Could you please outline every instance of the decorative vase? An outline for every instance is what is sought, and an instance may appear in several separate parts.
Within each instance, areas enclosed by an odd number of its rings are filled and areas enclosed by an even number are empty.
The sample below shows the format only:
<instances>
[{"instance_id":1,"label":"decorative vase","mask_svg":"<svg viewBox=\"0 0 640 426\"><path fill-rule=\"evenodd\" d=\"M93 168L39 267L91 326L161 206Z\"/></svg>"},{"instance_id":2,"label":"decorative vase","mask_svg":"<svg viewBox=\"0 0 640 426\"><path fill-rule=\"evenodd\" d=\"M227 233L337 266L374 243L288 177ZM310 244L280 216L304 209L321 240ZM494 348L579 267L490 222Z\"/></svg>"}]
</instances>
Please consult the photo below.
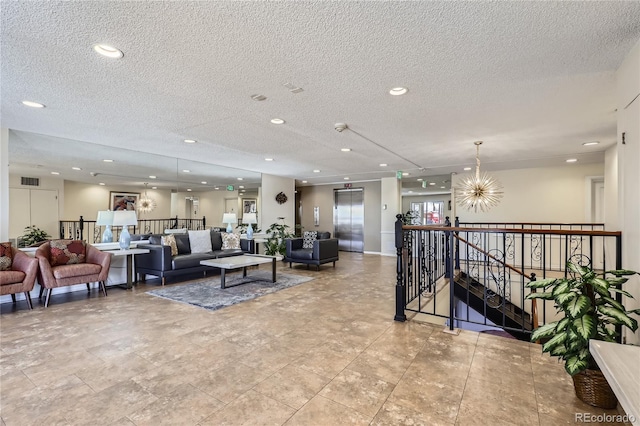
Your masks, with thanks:
<instances>
[{"instance_id":1,"label":"decorative vase","mask_svg":"<svg viewBox=\"0 0 640 426\"><path fill-rule=\"evenodd\" d=\"M110 225L106 225L105 229L103 233L101 242L104 243L109 243L113 242L113 237Z\"/></svg>"},{"instance_id":2,"label":"decorative vase","mask_svg":"<svg viewBox=\"0 0 640 426\"><path fill-rule=\"evenodd\" d=\"M131 240L131 237L128 231L128 226L124 225L123 228L119 238L119 246L121 250L125 250L129 249Z\"/></svg>"},{"instance_id":3,"label":"decorative vase","mask_svg":"<svg viewBox=\"0 0 640 426\"><path fill-rule=\"evenodd\" d=\"M614 393L603 374L600 370L588 369L572 376L576 396L582 401L592 406L608 409L616 408L618 401Z\"/></svg>"},{"instance_id":4,"label":"decorative vase","mask_svg":"<svg viewBox=\"0 0 640 426\"><path fill-rule=\"evenodd\" d=\"M228 227L227 225L226 232L228 233L232 233L233 231L233 227L232 229L231 223L228 223Z\"/></svg>"},{"instance_id":5,"label":"decorative vase","mask_svg":"<svg viewBox=\"0 0 640 426\"><path fill-rule=\"evenodd\" d=\"M253 238L253 228L251 224L249 224L247 228L247 233L246 231L247 239L250 240Z\"/></svg>"}]
</instances>

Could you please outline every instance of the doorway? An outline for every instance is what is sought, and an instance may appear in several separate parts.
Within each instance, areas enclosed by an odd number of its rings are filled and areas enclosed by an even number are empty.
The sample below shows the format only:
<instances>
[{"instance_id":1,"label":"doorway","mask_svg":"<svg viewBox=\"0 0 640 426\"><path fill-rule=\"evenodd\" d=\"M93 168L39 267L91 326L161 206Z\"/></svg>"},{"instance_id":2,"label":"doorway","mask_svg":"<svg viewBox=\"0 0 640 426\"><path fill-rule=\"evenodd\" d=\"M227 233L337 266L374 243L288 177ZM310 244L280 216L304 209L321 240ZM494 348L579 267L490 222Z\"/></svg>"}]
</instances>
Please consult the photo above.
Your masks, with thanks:
<instances>
[{"instance_id":1,"label":"doorway","mask_svg":"<svg viewBox=\"0 0 640 426\"><path fill-rule=\"evenodd\" d=\"M364 246L364 205L363 188L357 188L355 189L340 189L334 190L334 235L338 240L339 250L354 252L363 252Z\"/></svg>"}]
</instances>

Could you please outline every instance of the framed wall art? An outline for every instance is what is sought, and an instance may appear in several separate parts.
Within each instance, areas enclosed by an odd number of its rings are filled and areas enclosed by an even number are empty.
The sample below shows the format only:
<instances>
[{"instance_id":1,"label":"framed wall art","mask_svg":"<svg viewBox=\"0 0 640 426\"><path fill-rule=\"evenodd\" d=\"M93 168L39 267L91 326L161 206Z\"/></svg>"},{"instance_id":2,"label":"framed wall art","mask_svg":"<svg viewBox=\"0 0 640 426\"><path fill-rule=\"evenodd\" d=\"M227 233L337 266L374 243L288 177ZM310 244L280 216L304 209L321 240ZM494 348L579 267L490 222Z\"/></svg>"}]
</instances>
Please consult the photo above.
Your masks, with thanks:
<instances>
[{"instance_id":1,"label":"framed wall art","mask_svg":"<svg viewBox=\"0 0 640 426\"><path fill-rule=\"evenodd\" d=\"M243 199L242 201L243 209L243 213L257 213L257 200L255 199Z\"/></svg>"},{"instance_id":2,"label":"framed wall art","mask_svg":"<svg viewBox=\"0 0 640 426\"><path fill-rule=\"evenodd\" d=\"M136 210L139 198L140 198L140 193L132 193L118 192L110 191L110 198L109 209L114 211L121 210Z\"/></svg>"}]
</instances>

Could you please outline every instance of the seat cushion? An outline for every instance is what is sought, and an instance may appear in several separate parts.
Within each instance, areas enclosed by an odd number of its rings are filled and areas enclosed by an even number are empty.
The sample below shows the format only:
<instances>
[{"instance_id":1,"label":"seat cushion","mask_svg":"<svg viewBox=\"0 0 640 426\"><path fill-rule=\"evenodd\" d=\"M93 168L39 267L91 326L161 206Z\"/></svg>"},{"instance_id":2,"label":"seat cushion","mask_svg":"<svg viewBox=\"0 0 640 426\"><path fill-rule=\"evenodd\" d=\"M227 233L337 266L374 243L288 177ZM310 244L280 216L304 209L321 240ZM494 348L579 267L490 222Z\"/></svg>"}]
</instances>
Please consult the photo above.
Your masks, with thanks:
<instances>
[{"instance_id":1,"label":"seat cushion","mask_svg":"<svg viewBox=\"0 0 640 426\"><path fill-rule=\"evenodd\" d=\"M189 242L191 249L191 253L207 253L212 251L211 238L211 234L209 230L198 230L192 231L191 229L188 233Z\"/></svg>"},{"instance_id":2,"label":"seat cushion","mask_svg":"<svg viewBox=\"0 0 640 426\"><path fill-rule=\"evenodd\" d=\"M49 261L51 266L79 264L84 263L86 259L86 243L81 240L60 239L50 241L50 256Z\"/></svg>"},{"instance_id":3,"label":"seat cushion","mask_svg":"<svg viewBox=\"0 0 640 426\"><path fill-rule=\"evenodd\" d=\"M318 232L316 231L304 231L303 236L303 243L302 247L306 249L312 249L314 241L317 239Z\"/></svg>"},{"instance_id":4,"label":"seat cushion","mask_svg":"<svg viewBox=\"0 0 640 426\"><path fill-rule=\"evenodd\" d=\"M179 255L175 256L172 261L172 269L176 270L197 267L201 266L199 261L213 259L214 257L212 253L191 253L193 254Z\"/></svg>"},{"instance_id":5,"label":"seat cushion","mask_svg":"<svg viewBox=\"0 0 640 426\"><path fill-rule=\"evenodd\" d=\"M61 265L53 267L52 270L53 276L57 279L55 280L61 279L84 276L95 275L99 274L102 268L101 265L89 263L83 263L81 264L77 264Z\"/></svg>"},{"instance_id":6,"label":"seat cushion","mask_svg":"<svg viewBox=\"0 0 640 426\"><path fill-rule=\"evenodd\" d=\"M10 242L2 242L0 245L0 271L10 271L11 269L13 258L13 254L11 244Z\"/></svg>"},{"instance_id":7,"label":"seat cushion","mask_svg":"<svg viewBox=\"0 0 640 426\"><path fill-rule=\"evenodd\" d=\"M12 284L19 283L23 282L26 277L26 275L24 272L20 271L6 270L8 271L0 271L0 285L7 285Z\"/></svg>"},{"instance_id":8,"label":"seat cushion","mask_svg":"<svg viewBox=\"0 0 640 426\"><path fill-rule=\"evenodd\" d=\"M290 258L295 259L313 260L313 249L307 249L301 248L303 249L299 249L293 250L291 251Z\"/></svg>"}]
</instances>

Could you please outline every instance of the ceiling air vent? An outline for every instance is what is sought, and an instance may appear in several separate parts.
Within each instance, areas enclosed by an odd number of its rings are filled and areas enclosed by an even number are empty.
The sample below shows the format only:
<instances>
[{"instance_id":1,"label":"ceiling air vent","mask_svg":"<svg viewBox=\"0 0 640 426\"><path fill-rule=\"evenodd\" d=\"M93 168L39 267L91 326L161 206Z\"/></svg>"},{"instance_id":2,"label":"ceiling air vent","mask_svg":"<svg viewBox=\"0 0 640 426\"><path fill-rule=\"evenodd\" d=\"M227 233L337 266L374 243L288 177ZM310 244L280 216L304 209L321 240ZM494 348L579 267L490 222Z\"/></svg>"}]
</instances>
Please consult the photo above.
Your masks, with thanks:
<instances>
[{"instance_id":1,"label":"ceiling air vent","mask_svg":"<svg viewBox=\"0 0 640 426\"><path fill-rule=\"evenodd\" d=\"M287 88L292 93L296 94L301 92L304 90L300 87L298 87L291 83L284 83L283 86Z\"/></svg>"},{"instance_id":2,"label":"ceiling air vent","mask_svg":"<svg viewBox=\"0 0 640 426\"><path fill-rule=\"evenodd\" d=\"M21 177L21 185L28 186L39 186L39 178L27 177Z\"/></svg>"}]
</instances>

